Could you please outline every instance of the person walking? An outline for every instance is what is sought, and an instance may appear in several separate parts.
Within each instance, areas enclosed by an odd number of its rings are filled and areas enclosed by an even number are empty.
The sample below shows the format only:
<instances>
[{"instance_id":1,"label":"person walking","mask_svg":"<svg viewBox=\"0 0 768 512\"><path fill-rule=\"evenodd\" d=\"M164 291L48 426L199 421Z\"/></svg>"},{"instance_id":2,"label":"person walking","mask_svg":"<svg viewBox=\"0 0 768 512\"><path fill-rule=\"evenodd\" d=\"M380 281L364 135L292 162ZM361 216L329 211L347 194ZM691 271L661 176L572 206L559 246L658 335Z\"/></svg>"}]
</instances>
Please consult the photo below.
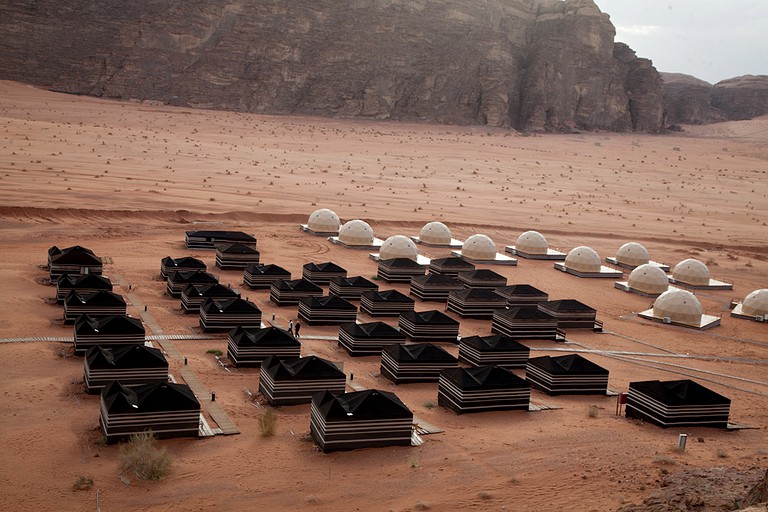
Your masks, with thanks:
<instances>
[{"instance_id":1,"label":"person walking","mask_svg":"<svg viewBox=\"0 0 768 512\"><path fill-rule=\"evenodd\" d=\"M295 336L297 339L300 335L299 334L301 326L300 322L297 320L294 327L295 331Z\"/></svg>"},{"instance_id":2,"label":"person walking","mask_svg":"<svg viewBox=\"0 0 768 512\"><path fill-rule=\"evenodd\" d=\"M288 330L291 335L293 335L294 331L293 330L293 320L290 320L288 326Z\"/></svg>"}]
</instances>

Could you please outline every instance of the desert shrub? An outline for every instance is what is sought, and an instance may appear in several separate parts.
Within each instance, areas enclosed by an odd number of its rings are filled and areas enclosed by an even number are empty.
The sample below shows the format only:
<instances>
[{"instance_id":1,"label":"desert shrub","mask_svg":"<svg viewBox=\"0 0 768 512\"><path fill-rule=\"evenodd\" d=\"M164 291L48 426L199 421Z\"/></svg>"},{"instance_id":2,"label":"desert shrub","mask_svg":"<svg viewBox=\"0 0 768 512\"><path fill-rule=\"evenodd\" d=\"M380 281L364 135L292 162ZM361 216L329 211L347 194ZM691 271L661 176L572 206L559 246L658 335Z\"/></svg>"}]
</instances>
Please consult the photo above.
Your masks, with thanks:
<instances>
[{"instance_id":1,"label":"desert shrub","mask_svg":"<svg viewBox=\"0 0 768 512\"><path fill-rule=\"evenodd\" d=\"M78 475L74 481L72 487L72 489L76 491L87 490L93 487L94 482L92 477L87 475Z\"/></svg>"},{"instance_id":2,"label":"desert shrub","mask_svg":"<svg viewBox=\"0 0 768 512\"><path fill-rule=\"evenodd\" d=\"M599 411L598 406L594 405L589 405L588 409L587 410L587 416L590 418L597 418L599 413Z\"/></svg>"},{"instance_id":3,"label":"desert shrub","mask_svg":"<svg viewBox=\"0 0 768 512\"><path fill-rule=\"evenodd\" d=\"M433 401L429 400L428 400L424 402L423 406L428 409L431 409L435 407L435 403Z\"/></svg>"},{"instance_id":4,"label":"desert shrub","mask_svg":"<svg viewBox=\"0 0 768 512\"><path fill-rule=\"evenodd\" d=\"M206 353L215 355L216 356L220 357L224 354L223 353L221 350L217 349L210 349L206 351Z\"/></svg>"},{"instance_id":5,"label":"desert shrub","mask_svg":"<svg viewBox=\"0 0 768 512\"><path fill-rule=\"evenodd\" d=\"M266 408L262 414L259 419L259 426L262 437L270 437L275 435L276 431L277 420L277 416L274 411L274 410L270 408Z\"/></svg>"},{"instance_id":6,"label":"desert shrub","mask_svg":"<svg viewBox=\"0 0 768 512\"><path fill-rule=\"evenodd\" d=\"M149 431L139 434L132 435L128 441L120 445L119 454L122 471L131 473L142 480L159 480L168 474L170 469L171 461L166 449L156 447L156 437Z\"/></svg>"}]
</instances>

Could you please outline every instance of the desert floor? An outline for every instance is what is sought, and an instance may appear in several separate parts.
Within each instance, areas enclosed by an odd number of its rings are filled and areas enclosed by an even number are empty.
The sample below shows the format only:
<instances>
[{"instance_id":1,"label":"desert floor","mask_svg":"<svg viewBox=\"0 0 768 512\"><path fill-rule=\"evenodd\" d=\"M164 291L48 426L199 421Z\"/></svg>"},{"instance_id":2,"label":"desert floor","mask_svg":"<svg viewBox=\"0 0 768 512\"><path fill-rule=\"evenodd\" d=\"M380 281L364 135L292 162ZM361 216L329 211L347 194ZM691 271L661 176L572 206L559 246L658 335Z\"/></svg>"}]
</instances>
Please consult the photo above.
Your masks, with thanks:
<instances>
[{"instance_id":1,"label":"desert floor","mask_svg":"<svg viewBox=\"0 0 768 512\"><path fill-rule=\"evenodd\" d=\"M643 499L657 484L662 470L718 466L748 469L768 465L768 325L730 317L728 303L768 284L768 119L700 127L665 136L605 133L532 136L496 129L225 113L60 95L19 84L0 81L0 338L72 336L72 327L62 324L62 308L48 303L56 288L44 284L47 248L81 244L109 260L104 273L134 298L128 313L150 315L166 334L190 334L197 329L197 317L180 313L179 301L168 297L158 276L161 257L191 255L204 259L224 283L231 283L283 326L296 316L296 307L278 308L268 301L268 292L243 288L242 273L215 269L213 252L186 250L183 242L186 229L239 229L257 236L262 262L280 264L298 277L305 262L335 261L353 275L374 276L377 267L365 251L348 250L297 229L317 207L330 207L344 219L364 218L382 239L395 234L416 235L427 221L442 220L461 239L479 232L491 236L501 250L525 230L537 229L560 251L587 244L605 258L629 240L644 243L655 260L673 264L692 256L707 263L714 277L733 283L733 291L698 291L698 296L708 314L722 315L722 326L703 332L648 322L636 317L652 300L614 289L612 279L582 279L553 270L552 262L520 259L517 267L494 267L512 283L528 283L547 291L551 299L575 298L596 308L607 332L570 331L567 337L584 346L533 341L533 357L581 347L638 352L635 360L588 353L587 357L610 370L609 388L620 392L635 380L692 378L732 399L731 421L760 428L732 431L691 427L687 452L674 452L679 433L615 416L615 397L552 397L533 391L532 401L562 408L537 412L499 412L457 415L437 406L437 384L393 385L379 376L378 357L351 358L332 341L304 340L303 351L341 362L358 385L394 391L419 417L445 430L418 447L369 449L323 455L304 439L309 430L309 405L278 408L278 435L261 438L257 421L262 411L248 400L245 390L257 391L259 369L224 370L206 350L226 348L226 338L172 343L240 429L240 435L161 441L173 458L173 473L160 483L119 478L118 447L98 445L99 399L82 393L83 358L63 357L67 344L47 341L0 343L0 445L2 449L0 505L4 510L94 510L97 488L103 511L281 510L611 510ZM490 334L490 321L461 320L461 335ZM76 492L70 488L78 475L94 476L93 490ZM303 335L335 335L337 328L303 326ZM443 304L416 302L417 309L443 309ZM590 404L600 407L596 419L586 415ZM427 249L427 256L447 256L446 250ZM171 372L178 378L180 360L171 360Z\"/></svg>"}]
</instances>

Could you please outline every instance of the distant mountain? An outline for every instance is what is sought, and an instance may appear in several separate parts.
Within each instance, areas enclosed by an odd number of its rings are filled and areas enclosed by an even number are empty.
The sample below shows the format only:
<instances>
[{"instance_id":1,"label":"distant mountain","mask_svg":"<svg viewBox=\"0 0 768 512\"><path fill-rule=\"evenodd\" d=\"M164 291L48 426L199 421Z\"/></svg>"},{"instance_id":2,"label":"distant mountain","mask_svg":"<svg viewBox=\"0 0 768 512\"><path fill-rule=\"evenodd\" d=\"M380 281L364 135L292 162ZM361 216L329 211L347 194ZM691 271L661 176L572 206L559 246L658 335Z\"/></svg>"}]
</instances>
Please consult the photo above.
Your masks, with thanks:
<instances>
[{"instance_id":1,"label":"distant mountain","mask_svg":"<svg viewBox=\"0 0 768 512\"><path fill-rule=\"evenodd\" d=\"M667 124L705 124L727 120L742 120L768 114L768 75L747 75L724 80L714 85L689 75L674 73L660 73L664 83L664 107Z\"/></svg>"},{"instance_id":2,"label":"distant mountain","mask_svg":"<svg viewBox=\"0 0 768 512\"><path fill-rule=\"evenodd\" d=\"M0 3L0 78L32 83L58 91L114 98L150 99L176 105L265 113L285 113L484 125L546 131L598 130L658 132L663 128L662 79L648 59L640 59L624 44L614 42L615 30L608 15L601 13L592 0L323 0L301 1L271 0L28 0Z\"/></svg>"}]
</instances>

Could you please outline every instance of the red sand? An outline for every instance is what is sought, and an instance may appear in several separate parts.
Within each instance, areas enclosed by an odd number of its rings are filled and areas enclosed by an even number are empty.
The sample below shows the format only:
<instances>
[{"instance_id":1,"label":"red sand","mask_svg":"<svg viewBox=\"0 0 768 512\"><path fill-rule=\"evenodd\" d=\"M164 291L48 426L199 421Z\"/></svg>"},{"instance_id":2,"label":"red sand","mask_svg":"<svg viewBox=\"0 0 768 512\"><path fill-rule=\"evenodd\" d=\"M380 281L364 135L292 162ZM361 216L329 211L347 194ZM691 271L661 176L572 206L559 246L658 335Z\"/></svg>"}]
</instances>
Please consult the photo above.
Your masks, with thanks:
<instances>
[{"instance_id":1,"label":"red sand","mask_svg":"<svg viewBox=\"0 0 768 512\"><path fill-rule=\"evenodd\" d=\"M340 361L360 385L394 391L421 418L446 430L419 447L370 449L324 455L301 438L309 431L309 406L280 407L277 436L260 438L257 410L243 392L258 389L258 370L224 371L206 350L226 348L226 340L173 342L243 433L235 436L163 441L173 459L173 473L160 483L121 482L116 446L98 446L98 397L82 394L82 358L62 358L63 342L1 343L3 386L0 402L1 481L0 504L7 510L89 510L95 507L95 489L101 490L102 511L265 510L613 510L626 502L639 501L660 478L659 453L685 466L765 467L768 390L766 325L729 317L728 302L768 285L768 204L765 187L768 164L768 119L693 128L681 135L600 134L525 136L497 129L251 115L191 110L52 94L19 84L0 82L0 209L1 257L0 337L72 336L72 327L61 325L62 309L44 302L55 290L42 284L47 247L81 244L110 259L104 272L138 298L167 334L188 334L197 326L197 317L180 314L178 300L169 299L157 277L161 257L192 254L213 266L215 253L184 249L184 232L189 229L236 229L256 234L263 262L280 264L298 276L305 262L335 261L354 275L372 276L377 268L364 251L347 250L297 230L315 208L331 207L344 219L364 218L380 237L416 234L427 221L444 220L458 239L480 232L492 237L501 250L527 228L542 231L555 249L589 244L604 258L628 240L645 244L654 259L672 264L692 256L707 262L714 277L735 283L733 291L702 291L697 294L708 314L723 314L722 325L706 333L643 322L631 313L648 308L651 300L613 289L613 280L581 279L554 271L551 262L521 260L518 267L495 267L513 283L529 283L548 291L551 298L575 298L596 308L610 334L569 333L569 337L593 348L655 353L660 350L746 360L717 361L647 357L655 365L665 362L736 377L730 378L677 368L732 399L731 419L761 429L732 432L700 428L686 429L690 440L686 453L673 453L679 429L665 430L614 416L615 398L533 396L534 401L563 408L533 413L505 412L460 415L425 404L436 403L436 384L393 385L378 376L378 357L351 358L333 342L305 340L303 351ZM623 390L633 380L685 378L677 374L597 355L586 356L610 370L610 389ZM243 289L241 272L213 270L285 325L297 309L273 307L266 292ZM490 322L462 320L461 335L488 334ZM72 481L80 474L94 476L93 491L72 492ZM336 334L336 328L303 326L302 334ZM441 304L416 302L419 309L443 308ZM586 417L591 404L599 406L598 418ZM559 348L550 342L533 342L535 348ZM428 256L447 255L445 250L428 249Z\"/></svg>"}]
</instances>

